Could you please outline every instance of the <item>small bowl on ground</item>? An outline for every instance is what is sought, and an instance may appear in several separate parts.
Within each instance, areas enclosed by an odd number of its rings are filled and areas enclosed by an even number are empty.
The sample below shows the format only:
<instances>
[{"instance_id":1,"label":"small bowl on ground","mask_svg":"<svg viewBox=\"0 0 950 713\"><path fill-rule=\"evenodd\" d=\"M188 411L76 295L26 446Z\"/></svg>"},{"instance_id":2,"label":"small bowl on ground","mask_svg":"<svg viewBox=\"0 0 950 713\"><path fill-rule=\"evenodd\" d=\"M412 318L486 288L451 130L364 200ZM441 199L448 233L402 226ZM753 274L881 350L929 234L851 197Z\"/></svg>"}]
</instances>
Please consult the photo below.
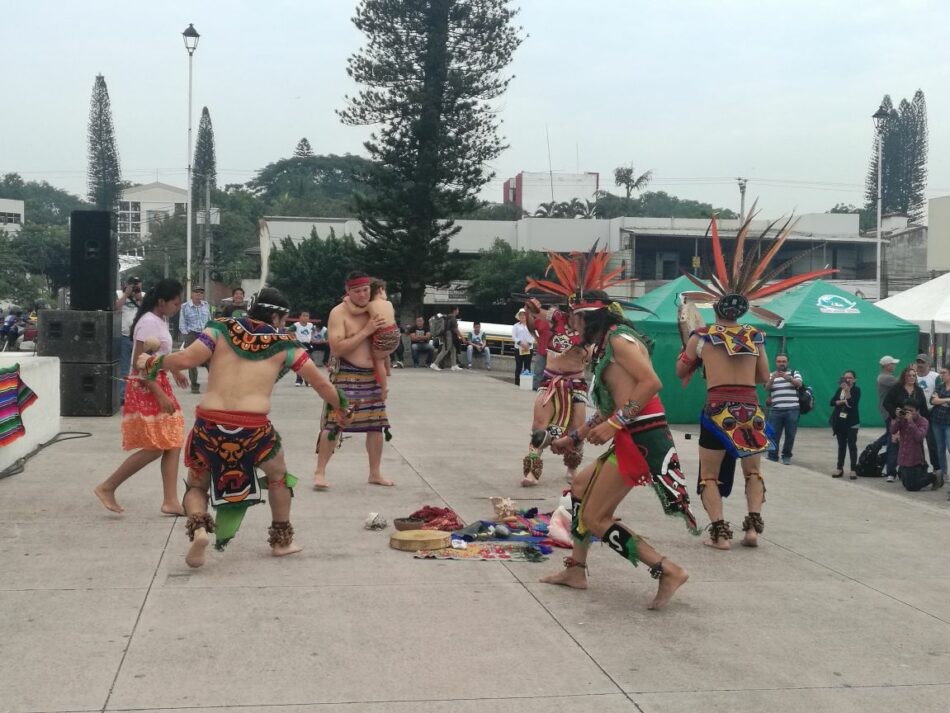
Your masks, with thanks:
<instances>
[{"instance_id":1,"label":"small bowl on ground","mask_svg":"<svg viewBox=\"0 0 950 713\"><path fill-rule=\"evenodd\" d=\"M421 529L424 524L424 520L417 518L395 518L393 521L394 528L398 531L417 530Z\"/></svg>"}]
</instances>

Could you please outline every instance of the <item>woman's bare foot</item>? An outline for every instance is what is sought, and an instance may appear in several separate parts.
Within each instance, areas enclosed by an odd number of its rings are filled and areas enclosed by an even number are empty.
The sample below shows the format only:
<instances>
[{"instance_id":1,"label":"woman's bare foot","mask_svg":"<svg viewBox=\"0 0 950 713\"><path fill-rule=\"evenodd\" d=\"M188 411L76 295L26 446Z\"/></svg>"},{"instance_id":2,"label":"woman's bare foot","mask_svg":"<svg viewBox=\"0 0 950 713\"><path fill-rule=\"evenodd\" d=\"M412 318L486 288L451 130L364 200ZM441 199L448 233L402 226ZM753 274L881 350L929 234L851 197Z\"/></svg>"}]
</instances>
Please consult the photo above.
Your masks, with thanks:
<instances>
[{"instance_id":1,"label":"woman's bare foot","mask_svg":"<svg viewBox=\"0 0 950 713\"><path fill-rule=\"evenodd\" d=\"M172 503L170 504L166 503L161 506L161 512L166 515L180 516L184 516L185 514L183 507L177 503Z\"/></svg>"},{"instance_id":2,"label":"woman's bare foot","mask_svg":"<svg viewBox=\"0 0 950 713\"><path fill-rule=\"evenodd\" d=\"M272 555L276 557L284 556L296 553L302 551L303 547L294 543L284 546L278 546L272 547Z\"/></svg>"},{"instance_id":3,"label":"woman's bare foot","mask_svg":"<svg viewBox=\"0 0 950 713\"><path fill-rule=\"evenodd\" d=\"M715 549L724 550L731 550L731 545L729 540L718 540L710 538L703 541L704 545Z\"/></svg>"},{"instance_id":4,"label":"woman's bare foot","mask_svg":"<svg viewBox=\"0 0 950 713\"><path fill-rule=\"evenodd\" d=\"M370 484L387 487L390 487L395 485L394 481L386 479L381 476L369 476L368 483Z\"/></svg>"},{"instance_id":5,"label":"woman's bare foot","mask_svg":"<svg viewBox=\"0 0 950 713\"><path fill-rule=\"evenodd\" d=\"M321 473L315 473L314 476L313 489L317 491L325 491L329 489L329 484L326 480L325 474Z\"/></svg>"},{"instance_id":6,"label":"woman's bare foot","mask_svg":"<svg viewBox=\"0 0 950 713\"><path fill-rule=\"evenodd\" d=\"M117 513L122 513L124 510L117 502L115 498L114 491L106 490L101 484L94 487L94 492L97 497L105 508L110 511Z\"/></svg>"},{"instance_id":7,"label":"woman's bare foot","mask_svg":"<svg viewBox=\"0 0 950 713\"><path fill-rule=\"evenodd\" d=\"M551 575L543 577L538 581L545 583L560 585L583 590L588 588L586 568L578 566L571 566L563 569Z\"/></svg>"},{"instance_id":8,"label":"woman's bare foot","mask_svg":"<svg viewBox=\"0 0 950 713\"><path fill-rule=\"evenodd\" d=\"M659 581L657 593L654 599L647 607L650 610L656 610L661 608L669 602L676 590L684 584L688 579L689 575L683 568L673 563L668 560L664 560L662 565L663 569Z\"/></svg>"},{"instance_id":9,"label":"woman's bare foot","mask_svg":"<svg viewBox=\"0 0 950 713\"><path fill-rule=\"evenodd\" d=\"M532 487L538 485L539 481L531 475L526 475L521 481L522 487Z\"/></svg>"},{"instance_id":10,"label":"woman's bare foot","mask_svg":"<svg viewBox=\"0 0 950 713\"><path fill-rule=\"evenodd\" d=\"M186 563L189 567L198 568L205 564L205 551L209 543L209 537L205 528L197 528L194 533L194 538L188 551L185 558Z\"/></svg>"}]
</instances>

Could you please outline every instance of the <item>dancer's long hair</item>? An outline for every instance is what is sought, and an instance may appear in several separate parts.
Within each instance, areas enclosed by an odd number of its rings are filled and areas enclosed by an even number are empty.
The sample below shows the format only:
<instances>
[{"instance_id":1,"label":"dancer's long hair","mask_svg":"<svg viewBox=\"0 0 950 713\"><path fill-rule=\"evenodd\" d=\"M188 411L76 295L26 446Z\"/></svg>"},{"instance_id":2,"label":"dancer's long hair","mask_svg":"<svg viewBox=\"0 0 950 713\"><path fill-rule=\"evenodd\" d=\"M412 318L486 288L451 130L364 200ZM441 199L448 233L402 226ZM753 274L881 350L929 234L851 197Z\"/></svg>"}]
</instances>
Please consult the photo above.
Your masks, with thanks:
<instances>
[{"instance_id":1,"label":"dancer's long hair","mask_svg":"<svg viewBox=\"0 0 950 713\"><path fill-rule=\"evenodd\" d=\"M159 300L170 301L176 297L180 297L183 289L181 283L174 279L166 278L157 283L154 287L147 292L140 305L130 329L130 337L134 340L135 329L141 317L145 314L152 311L157 307Z\"/></svg>"},{"instance_id":2,"label":"dancer's long hair","mask_svg":"<svg viewBox=\"0 0 950 713\"><path fill-rule=\"evenodd\" d=\"M583 340L585 344L598 347L606 332L613 326L622 324L632 329L647 348L648 352L652 352L653 340L645 335L629 320L619 313L609 308L583 312L584 322ZM611 298L606 292L595 290L585 292L585 299L609 302Z\"/></svg>"}]
</instances>

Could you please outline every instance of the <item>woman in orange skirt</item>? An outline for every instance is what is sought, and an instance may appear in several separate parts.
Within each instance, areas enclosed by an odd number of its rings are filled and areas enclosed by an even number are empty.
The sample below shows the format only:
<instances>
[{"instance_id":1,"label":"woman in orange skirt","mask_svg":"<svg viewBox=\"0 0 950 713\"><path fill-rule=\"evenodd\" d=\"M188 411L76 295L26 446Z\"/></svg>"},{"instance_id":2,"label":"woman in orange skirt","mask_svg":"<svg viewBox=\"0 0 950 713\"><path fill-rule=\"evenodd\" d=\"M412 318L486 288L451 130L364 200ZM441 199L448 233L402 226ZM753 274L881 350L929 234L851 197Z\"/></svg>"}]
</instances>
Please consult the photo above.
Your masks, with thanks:
<instances>
[{"instance_id":1,"label":"woman in orange skirt","mask_svg":"<svg viewBox=\"0 0 950 713\"><path fill-rule=\"evenodd\" d=\"M124 450L136 450L104 481L93 490L106 509L115 512L123 512L115 498L115 491L124 481L153 461L160 458L163 487L162 513L173 515L184 514L177 495L177 481L180 451L184 441L184 418L165 371L154 382L142 379L135 365L139 355L146 351L146 340L158 345L157 354L169 354L172 348L172 339L165 321L180 310L182 286L177 280L167 279L161 281L145 296L132 326L133 352L121 424ZM173 372L174 379L182 389L188 386L188 379L180 372Z\"/></svg>"}]
</instances>

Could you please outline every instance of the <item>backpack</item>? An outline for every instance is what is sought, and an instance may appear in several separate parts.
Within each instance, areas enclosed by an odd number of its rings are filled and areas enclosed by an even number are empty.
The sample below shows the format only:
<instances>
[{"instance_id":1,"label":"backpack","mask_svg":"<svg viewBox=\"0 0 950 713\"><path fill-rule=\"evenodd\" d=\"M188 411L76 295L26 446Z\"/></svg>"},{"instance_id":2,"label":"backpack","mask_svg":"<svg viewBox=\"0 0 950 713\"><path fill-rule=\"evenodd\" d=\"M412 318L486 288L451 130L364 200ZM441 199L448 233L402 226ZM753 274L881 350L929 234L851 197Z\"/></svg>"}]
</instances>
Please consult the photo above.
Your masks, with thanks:
<instances>
[{"instance_id":1,"label":"backpack","mask_svg":"<svg viewBox=\"0 0 950 713\"><path fill-rule=\"evenodd\" d=\"M815 406L815 399L812 388L804 384L797 390L800 410L800 415L804 415L812 411Z\"/></svg>"},{"instance_id":2,"label":"backpack","mask_svg":"<svg viewBox=\"0 0 950 713\"><path fill-rule=\"evenodd\" d=\"M884 471L886 463L886 449L880 454L876 442L871 442L861 453L858 459L855 469L856 474L863 477L881 477Z\"/></svg>"}]
</instances>

